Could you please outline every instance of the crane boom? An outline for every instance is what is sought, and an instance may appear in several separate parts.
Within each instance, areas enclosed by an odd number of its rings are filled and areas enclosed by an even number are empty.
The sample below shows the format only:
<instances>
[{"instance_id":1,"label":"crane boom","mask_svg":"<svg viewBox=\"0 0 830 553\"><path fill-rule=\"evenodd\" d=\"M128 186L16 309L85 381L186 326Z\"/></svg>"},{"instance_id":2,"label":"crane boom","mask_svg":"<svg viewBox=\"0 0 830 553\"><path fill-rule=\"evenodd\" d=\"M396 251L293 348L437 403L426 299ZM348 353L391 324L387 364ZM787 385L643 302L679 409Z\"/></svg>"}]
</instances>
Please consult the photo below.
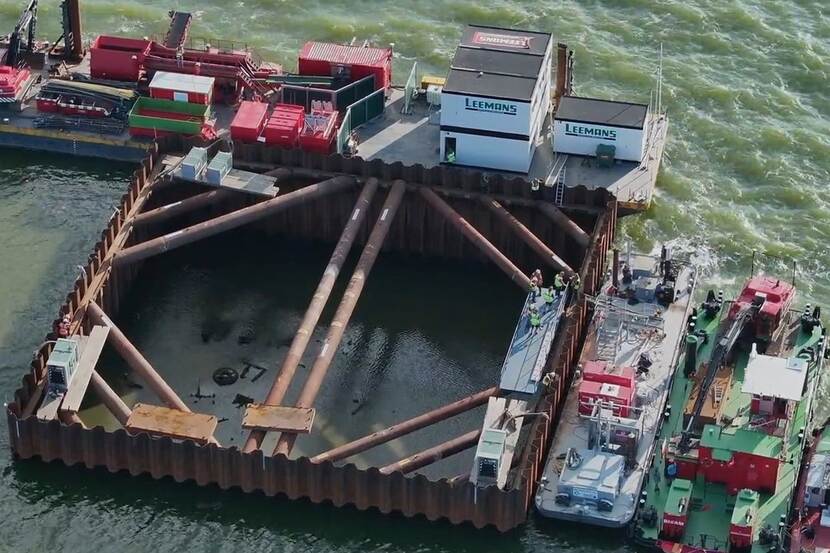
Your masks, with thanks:
<instances>
[{"instance_id":1,"label":"crane boom","mask_svg":"<svg viewBox=\"0 0 830 553\"><path fill-rule=\"evenodd\" d=\"M691 431L704 406L710 388L715 379L717 373L736 343L746 325L751 322L758 310L760 305L752 304L743 304L729 326L719 332L716 343L713 350L702 382L695 401L694 407L685 428L682 433L678 448L682 451L687 451L691 435Z\"/></svg>"}]
</instances>

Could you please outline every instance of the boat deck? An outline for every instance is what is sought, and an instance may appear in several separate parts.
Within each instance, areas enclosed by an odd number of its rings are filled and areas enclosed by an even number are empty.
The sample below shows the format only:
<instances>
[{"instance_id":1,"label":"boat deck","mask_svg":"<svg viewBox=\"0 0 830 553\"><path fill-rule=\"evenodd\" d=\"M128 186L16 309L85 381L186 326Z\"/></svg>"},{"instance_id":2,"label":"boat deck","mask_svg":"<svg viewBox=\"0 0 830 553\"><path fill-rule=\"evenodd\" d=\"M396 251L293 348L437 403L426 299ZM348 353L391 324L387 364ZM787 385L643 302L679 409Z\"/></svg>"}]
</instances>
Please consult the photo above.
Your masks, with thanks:
<instances>
[{"instance_id":1,"label":"boat deck","mask_svg":"<svg viewBox=\"0 0 830 553\"><path fill-rule=\"evenodd\" d=\"M676 301L665 309L657 303L642 303L631 305L624 299L605 295L597 297L597 305L580 361L581 368L587 361L604 360L617 367L636 367L641 353L648 352L653 363L648 372L637 377L637 400L641 413L641 437L638 443L635 468L622 477L621 489L611 512L600 512L596 508L576 503L566 506L556 504L557 487L564 468L564 456L571 447L580 452L584 459L582 466L588 465L592 456L589 444L590 421L579 415L579 399L578 388L583 379L575 378L567 397L543 474L547 481L539 488L536 498L536 509L544 516L618 528L629 522L634 514L636 503L649 463L672 378L673 369L689 312L696 275L692 267L682 267L676 286L678 293ZM650 259L656 263L658 259L647 256L634 256L641 259Z\"/></svg>"},{"instance_id":2,"label":"boat deck","mask_svg":"<svg viewBox=\"0 0 830 553\"><path fill-rule=\"evenodd\" d=\"M684 542L676 548L679 553L727 550L730 523L736 496L728 494L725 484L706 482L699 476L693 483L691 507L686 525ZM803 449L797 429L807 425L812 408L811 399L799 402L791 421L782 457L788 460L779 465L776 493L761 493L754 531L751 553L761 553L769 550L769 546L758 543L758 533L766 524L777 530L780 517L787 515L798 475ZM750 396L741 392L748 353L742 352L735 361L731 388L724 400L723 416L732 417L735 425L743 426L749 418L740 415L749 411ZM690 382L679 370L673 384L669 403L674 407L669 418L664 424L658 439L661 442L681 433L683 426L683 409L678 408L686 403ZM648 495L647 505L656 508L658 522L662 518L670 486L665 475L664 457L658 453L655 457L648 481L644 489ZM648 526L639 521L636 533L639 540L660 545L659 526ZM813 344L820 337L799 333L795 350ZM807 398L812 397L818 379L817 370L810 369ZM717 327L717 320L703 318L702 323L712 335ZM701 358L705 358L711 350L711 342L701 350ZM673 547L672 541L665 541L663 547Z\"/></svg>"}]
</instances>

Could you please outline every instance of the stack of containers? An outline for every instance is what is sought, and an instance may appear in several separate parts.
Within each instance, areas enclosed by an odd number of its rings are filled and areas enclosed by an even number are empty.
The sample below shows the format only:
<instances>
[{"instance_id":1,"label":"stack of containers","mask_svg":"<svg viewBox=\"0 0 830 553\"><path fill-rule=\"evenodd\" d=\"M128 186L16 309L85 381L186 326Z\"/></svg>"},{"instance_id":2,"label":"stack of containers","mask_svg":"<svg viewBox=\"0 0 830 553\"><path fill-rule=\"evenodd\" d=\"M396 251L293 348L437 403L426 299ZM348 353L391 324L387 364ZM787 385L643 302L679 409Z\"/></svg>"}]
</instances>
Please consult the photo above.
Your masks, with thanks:
<instances>
[{"instance_id":1,"label":"stack of containers","mask_svg":"<svg viewBox=\"0 0 830 553\"><path fill-rule=\"evenodd\" d=\"M12 67L0 65L0 97L8 101L16 100L21 91L21 89L30 76L30 70L26 68L18 69Z\"/></svg>"},{"instance_id":2,"label":"stack of containers","mask_svg":"<svg viewBox=\"0 0 830 553\"><path fill-rule=\"evenodd\" d=\"M261 134L265 125L267 114L268 104L263 102L243 101L240 106L231 124L230 130L232 139L237 141L251 143L256 142Z\"/></svg>"},{"instance_id":3,"label":"stack of containers","mask_svg":"<svg viewBox=\"0 0 830 553\"><path fill-rule=\"evenodd\" d=\"M302 128L305 115L305 109L301 106L286 104L276 104L271 116L266 125L263 133L266 144L290 148L296 147L299 135Z\"/></svg>"}]
</instances>

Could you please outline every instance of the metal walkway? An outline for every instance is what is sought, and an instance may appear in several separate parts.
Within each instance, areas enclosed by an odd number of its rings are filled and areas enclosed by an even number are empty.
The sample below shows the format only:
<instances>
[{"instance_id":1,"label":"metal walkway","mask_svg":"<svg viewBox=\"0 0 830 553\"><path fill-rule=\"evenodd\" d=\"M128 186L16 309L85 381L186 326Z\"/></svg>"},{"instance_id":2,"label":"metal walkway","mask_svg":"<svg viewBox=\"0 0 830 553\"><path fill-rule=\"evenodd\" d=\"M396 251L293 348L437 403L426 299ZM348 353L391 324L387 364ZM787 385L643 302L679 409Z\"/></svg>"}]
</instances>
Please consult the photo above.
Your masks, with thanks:
<instances>
[{"instance_id":1,"label":"metal walkway","mask_svg":"<svg viewBox=\"0 0 830 553\"><path fill-rule=\"evenodd\" d=\"M543 377L542 372L564 309L568 293L567 289L561 296L555 297L552 306L548 308L539 294L533 299L528 295L516 328L502 368L500 384L501 391L532 395L536 392ZM535 333L530 326L529 311L530 305L535 305L541 315L541 325Z\"/></svg>"}]
</instances>

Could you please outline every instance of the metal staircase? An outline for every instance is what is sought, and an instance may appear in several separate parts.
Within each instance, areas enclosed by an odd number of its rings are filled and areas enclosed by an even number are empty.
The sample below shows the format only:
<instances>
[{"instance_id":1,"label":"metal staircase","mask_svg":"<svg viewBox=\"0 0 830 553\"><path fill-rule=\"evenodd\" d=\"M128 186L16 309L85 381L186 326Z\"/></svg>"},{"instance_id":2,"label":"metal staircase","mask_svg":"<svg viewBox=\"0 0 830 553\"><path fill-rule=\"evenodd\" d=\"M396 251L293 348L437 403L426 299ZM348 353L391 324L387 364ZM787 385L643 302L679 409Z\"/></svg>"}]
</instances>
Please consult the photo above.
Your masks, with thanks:
<instances>
[{"instance_id":1,"label":"metal staircase","mask_svg":"<svg viewBox=\"0 0 830 553\"><path fill-rule=\"evenodd\" d=\"M620 341L623 333L623 319L617 314L612 311L606 311L606 318L597 336L597 341L596 358L602 360L613 362L619 350Z\"/></svg>"}]
</instances>

